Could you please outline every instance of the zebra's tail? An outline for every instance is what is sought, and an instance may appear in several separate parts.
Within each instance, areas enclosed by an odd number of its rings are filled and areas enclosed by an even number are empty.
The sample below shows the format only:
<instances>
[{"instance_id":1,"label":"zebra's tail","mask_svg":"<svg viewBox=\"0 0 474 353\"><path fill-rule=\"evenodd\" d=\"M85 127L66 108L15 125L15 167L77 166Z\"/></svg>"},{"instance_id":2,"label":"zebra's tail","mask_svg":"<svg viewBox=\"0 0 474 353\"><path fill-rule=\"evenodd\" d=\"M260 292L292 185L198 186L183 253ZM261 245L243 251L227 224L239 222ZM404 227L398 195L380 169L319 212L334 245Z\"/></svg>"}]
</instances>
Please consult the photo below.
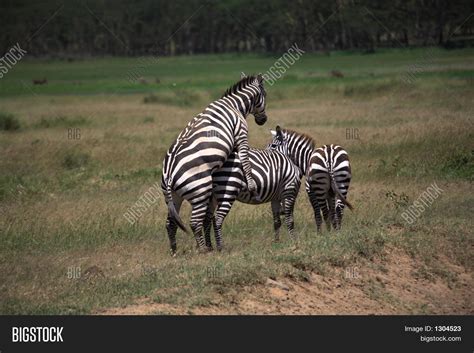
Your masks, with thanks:
<instances>
[{"instance_id":1,"label":"zebra's tail","mask_svg":"<svg viewBox=\"0 0 474 353\"><path fill-rule=\"evenodd\" d=\"M331 184L334 192L338 195L342 202L352 211L353 211L353 207L349 201L347 201L347 200L341 192L338 187L333 174L331 172L330 174Z\"/></svg>"},{"instance_id":2,"label":"zebra's tail","mask_svg":"<svg viewBox=\"0 0 474 353\"><path fill-rule=\"evenodd\" d=\"M171 216L175 221L180 229L186 233L189 234L189 233L180 217L178 212L177 211L172 197L171 188L171 181L167 179L166 186L166 202L168 207L169 213Z\"/></svg>"}]
</instances>

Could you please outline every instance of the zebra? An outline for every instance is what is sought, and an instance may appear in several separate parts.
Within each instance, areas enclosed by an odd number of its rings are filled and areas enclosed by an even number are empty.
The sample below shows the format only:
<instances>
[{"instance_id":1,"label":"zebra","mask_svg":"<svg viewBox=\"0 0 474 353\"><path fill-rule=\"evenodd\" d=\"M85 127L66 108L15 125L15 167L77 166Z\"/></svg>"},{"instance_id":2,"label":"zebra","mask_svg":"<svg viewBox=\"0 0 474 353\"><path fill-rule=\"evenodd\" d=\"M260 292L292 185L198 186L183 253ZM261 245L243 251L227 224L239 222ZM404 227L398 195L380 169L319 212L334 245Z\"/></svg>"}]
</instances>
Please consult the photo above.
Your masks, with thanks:
<instances>
[{"instance_id":1,"label":"zebra","mask_svg":"<svg viewBox=\"0 0 474 353\"><path fill-rule=\"evenodd\" d=\"M271 202L274 225L274 235L275 241L279 241L279 232L281 225L280 213L282 200L284 205L285 222L287 226L289 234L293 238L294 223L293 212L295 202L300 186L302 175L299 169L293 164L288 155L280 126L277 126L272 140L265 150L250 148L249 153L249 159L252 169L252 174L257 186L256 194L251 194L247 188L242 170L242 164L238 154L234 151L220 169L213 173L213 201L208 212L204 225L207 248L212 249L210 236L211 226L211 220L214 227L217 251L222 249L222 225L235 200L248 204L260 204Z\"/></svg>"},{"instance_id":2,"label":"zebra","mask_svg":"<svg viewBox=\"0 0 474 353\"><path fill-rule=\"evenodd\" d=\"M289 129L282 129L281 132L286 148L285 152L293 163L299 170L301 179L305 176L309 165L310 158L315 148L315 142L313 138L306 134L297 132ZM304 185L315 215L319 210L319 209L314 192L310 189L307 180ZM272 135L276 136L277 132L272 130Z\"/></svg>"},{"instance_id":3,"label":"zebra","mask_svg":"<svg viewBox=\"0 0 474 353\"><path fill-rule=\"evenodd\" d=\"M341 146L332 144L330 145L325 145L316 149L311 156L310 161L310 165L307 171L306 176L310 190L314 193L315 197L312 201L316 219L317 229L320 230L322 222L320 211L316 212L316 206L318 206L322 212L328 231L332 225L335 230L339 230L341 226L344 209L346 205L350 210L354 210L352 206L346 199L351 179L351 168L349 158L347 153Z\"/></svg>"},{"instance_id":4,"label":"zebra","mask_svg":"<svg viewBox=\"0 0 474 353\"><path fill-rule=\"evenodd\" d=\"M319 187L316 187L317 183L313 182L310 186L310 179L308 173L311 166L312 157L316 150L316 144L313 138L306 134L297 132L289 129L282 129L283 140L284 140L288 155L292 162L299 168L301 175L306 177L305 184L306 193L313 209L316 226L318 232L321 232L321 226L322 222L321 213L322 209L324 218L326 221L328 217L328 208L327 202L323 202L323 194L318 198ZM345 195L346 197L350 179L350 165L349 167L349 175L347 180L344 180L344 186L340 186L341 192L344 191L343 195L344 198L337 197L335 200L336 204L334 207L338 216L338 220L342 220L344 205ZM272 135L276 135L276 131L272 131ZM337 227L340 228L340 221ZM348 208L352 209L352 205Z\"/></svg>"},{"instance_id":5,"label":"zebra","mask_svg":"<svg viewBox=\"0 0 474 353\"><path fill-rule=\"evenodd\" d=\"M193 118L179 135L167 152L163 162L161 186L168 209L166 225L172 255L176 255L176 232L178 227L184 231L188 232L179 216L179 211L183 200L187 200L192 206L190 226L200 251L205 251L205 244L202 234L203 223L212 194L212 174L222 166L232 152L236 150L242 162L243 172L250 192L256 192L256 184L252 177L248 153L248 127L246 118L249 114L253 114L258 125L262 125L268 120L265 112L266 100L266 94L263 84L263 78L260 74L243 78L227 90L221 98L211 103L199 114Z\"/></svg>"}]
</instances>

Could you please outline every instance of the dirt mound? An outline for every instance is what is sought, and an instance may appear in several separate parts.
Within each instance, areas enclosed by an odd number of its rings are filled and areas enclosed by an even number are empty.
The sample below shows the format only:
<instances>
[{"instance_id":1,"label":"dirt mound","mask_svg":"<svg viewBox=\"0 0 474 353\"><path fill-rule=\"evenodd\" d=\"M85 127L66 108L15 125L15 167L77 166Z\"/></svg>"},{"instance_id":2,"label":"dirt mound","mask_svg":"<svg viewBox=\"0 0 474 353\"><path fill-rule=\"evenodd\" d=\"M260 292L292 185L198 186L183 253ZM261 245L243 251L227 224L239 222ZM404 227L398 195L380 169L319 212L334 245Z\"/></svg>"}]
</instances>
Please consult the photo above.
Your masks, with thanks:
<instances>
[{"instance_id":1,"label":"dirt mound","mask_svg":"<svg viewBox=\"0 0 474 353\"><path fill-rule=\"evenodd\" d=\"M233 294L216 295L212 305L188 308L175 305L152 302L144 297L128 307L104 309L96 313L102 315L133 315L166 314L188 315L192 314L215 315L238 314L273 314L282 315L307 314L311 315L358 314L474 314L474 304L472 300L473 276L462 267L448 263L446 258L442 260L455 276L455 281L449 281L439 276L425 278L419 274L423 265L407 255L399 252L393 252L385 259L343 269L334 269L331 274L320 275L312 272L304 282L288 278L268 279L265 284L245 287Z\"/></svg>"}]
</instances>

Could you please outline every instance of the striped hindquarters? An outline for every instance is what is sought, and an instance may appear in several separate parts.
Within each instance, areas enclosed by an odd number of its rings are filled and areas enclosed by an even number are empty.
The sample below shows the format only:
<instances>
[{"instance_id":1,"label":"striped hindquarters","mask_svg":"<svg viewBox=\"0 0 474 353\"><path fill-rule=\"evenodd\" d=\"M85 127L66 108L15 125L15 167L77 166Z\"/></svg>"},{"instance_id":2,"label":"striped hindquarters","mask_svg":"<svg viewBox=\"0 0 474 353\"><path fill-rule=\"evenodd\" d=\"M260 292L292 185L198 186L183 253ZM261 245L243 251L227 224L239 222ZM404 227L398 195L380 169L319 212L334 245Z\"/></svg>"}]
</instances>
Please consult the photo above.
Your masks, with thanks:
<instances>
[{"instance_id":1,"label":"striped hindquarters","mask_svg":"<svg viewBox=\"0 0 474 353\"><path fill-rule=\"evenodd\" d=\"M209 197L212 186L211 174L213 170L220 168L234 147L236 125L240 125L239 119L231 108L227 107L224 102L214 102L202 113L189 124L169 150L163 163L163 173L162 184L166 187L166 180L172 184L173 191L183 198L191 202ZM247 132L246 126L241 126L242 131Z\"/></svg>"},{"instance_id":2,"label":"striped hindquarters","mask_svg":"<svg viewBox=\"0 0 474 353\"><path fill-rule=\"evenodd\" d=\"M310 159L309 167L307 173L307 179L311 188L316 194L318 200L325 200L332 196L337 196L337 199L340 199L337 190L341 193L345 200L347 195L349 186L351 179L351 169L348 154L341 146L335 145L324 145L314 151Z\"/></svg>"}]
</instances>

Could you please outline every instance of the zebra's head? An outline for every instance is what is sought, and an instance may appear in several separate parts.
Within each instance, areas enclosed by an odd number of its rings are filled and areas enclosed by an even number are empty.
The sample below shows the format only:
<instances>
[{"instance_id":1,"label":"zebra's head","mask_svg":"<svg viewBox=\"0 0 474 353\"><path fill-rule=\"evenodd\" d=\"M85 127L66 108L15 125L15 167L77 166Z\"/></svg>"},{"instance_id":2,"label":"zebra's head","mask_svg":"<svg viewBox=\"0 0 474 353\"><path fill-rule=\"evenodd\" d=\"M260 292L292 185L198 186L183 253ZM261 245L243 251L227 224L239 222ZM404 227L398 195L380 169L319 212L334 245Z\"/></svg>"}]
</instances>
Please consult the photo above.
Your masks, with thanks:
<instances>
[{"instance_id":1,"label":"zebra's head","mask_svg":"<svg viewBox=\"0 0 474 353\"><path fill-rule=\"evenodd\" d=\"M289 129L281 129L281 134L285 143L285 147L287 152L284 152L300 170L300 172L304 175L306 172L309 159L315 147L315 143L313 139L308 135L303 133L299 133ZM277 132L272 130L272 135L275 136Z\"/></svg>"},{"instance_id":2,"label":"zebra's head","mask_svg":"<svg viewBox=\"0 0 474 353\"><path fill-rule=\"evenodd\" d=\"M264 81L262 74L248 76L242 72L240 81L226 91L223 97L226 97L233 101L237 107L245 117L248 113L254 115L256 123L259 125L263 125L267 120L267 116L265 112L266 102L266 92L263 85Z\"/></svg>"},{"instance_id":3,"label":"zebra's head","mask_svg":"<svg viewBox=\"0 0 474 353\"><path fill-rule=\"evenodd\" d=\"M256 123L259 125L264 125L267 120L267 116L265 111L266 105L266 92L263 84L264 80L262 74L258 74L254 83L257 88L257 93L255 97L253 108L251 111L255 118Z\"/></svg>"},{"instance_id":4,"label":"zebra's head","mask_svg":"<svg viewBox=\"0 0 474 353\"><path fill-rule=\"evenodd\" d=\"M288 147L282 130L279 125L277 125L275 130L271 130L271 133L273 137L272 141L270 143L267 148L272 150L276 150L286 155L288 155Z\"/></svg>"}]
</instances>

